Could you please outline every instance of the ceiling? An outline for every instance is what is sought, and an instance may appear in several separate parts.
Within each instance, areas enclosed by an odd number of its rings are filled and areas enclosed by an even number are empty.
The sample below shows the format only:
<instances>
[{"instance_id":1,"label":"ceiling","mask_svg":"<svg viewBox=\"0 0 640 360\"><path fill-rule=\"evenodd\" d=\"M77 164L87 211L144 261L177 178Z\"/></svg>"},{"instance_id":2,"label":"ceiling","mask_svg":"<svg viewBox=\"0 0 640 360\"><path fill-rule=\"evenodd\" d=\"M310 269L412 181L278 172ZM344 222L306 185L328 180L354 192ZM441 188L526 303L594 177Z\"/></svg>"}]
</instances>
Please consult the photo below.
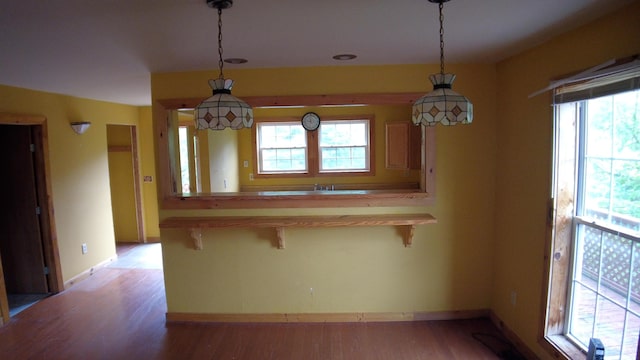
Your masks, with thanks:
<instances>
[{"instance_id":1,"label":"ceiling","mask_svg":"<svg viewBox=\"0 0 640 360\"><path fill-rule=\"evenodd\" d=\"M217 13L202 0L79 0L3 0L0 15L0 84L133 105L151 105L150 72L212 70L212 77L217 76ZM435 63L439 62L438 6L425 0L235 0L233 7L223 11L223 37L224 57L247 58L249 63L239 65L225 64L225 68L240 68ZM444 4L446 62L494 63L619 8L632 0L453 0ZM332 56L341 53L358 54L357 59L346 62L333 60Z\"/></svg>"}]
</instances>

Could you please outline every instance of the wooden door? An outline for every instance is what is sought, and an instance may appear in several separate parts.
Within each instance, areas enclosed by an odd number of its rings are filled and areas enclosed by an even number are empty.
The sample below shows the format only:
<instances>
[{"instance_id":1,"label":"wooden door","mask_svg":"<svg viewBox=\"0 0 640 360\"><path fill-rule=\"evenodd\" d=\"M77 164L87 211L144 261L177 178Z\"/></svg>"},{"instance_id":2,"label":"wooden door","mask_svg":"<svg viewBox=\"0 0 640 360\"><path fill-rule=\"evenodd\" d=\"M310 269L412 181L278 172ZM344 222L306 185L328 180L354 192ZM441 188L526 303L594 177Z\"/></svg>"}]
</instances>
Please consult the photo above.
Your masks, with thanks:
<instances>
[{"instance_id":1,"label":"wooden door","mask_svg":"<svg viewBox=\"0 0 640 360\"><path fill-rule=\"evenodd\" d=\"M43 248L38 213L36 184L30 126L2 125L0 129L0 167L3 171L0 181L1 194L0 209L0 251L7 293L17 294L28 293L47 293L48 289L43 252Z\"/></svg>"}]
</instances>

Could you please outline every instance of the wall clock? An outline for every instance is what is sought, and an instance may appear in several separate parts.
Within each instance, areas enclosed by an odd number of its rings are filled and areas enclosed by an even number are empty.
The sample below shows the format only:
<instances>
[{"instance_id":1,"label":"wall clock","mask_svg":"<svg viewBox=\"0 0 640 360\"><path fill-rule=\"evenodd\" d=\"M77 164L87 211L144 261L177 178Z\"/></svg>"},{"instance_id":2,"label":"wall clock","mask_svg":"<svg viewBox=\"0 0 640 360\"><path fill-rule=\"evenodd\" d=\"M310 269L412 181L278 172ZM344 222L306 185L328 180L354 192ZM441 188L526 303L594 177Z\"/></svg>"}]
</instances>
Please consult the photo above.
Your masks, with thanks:
<instances>
[{"instance_id":1,"label":"wall clock","mask_svg":"<svg viewBox=\"0 0 640 360\"><path fill-rule=\"evenodd\" d=\"M303 127L308 131L313 131L317 130L320 124L320 116L316 113L312 112L308 112L302 116L301 122Z\"/></svg>"}]
</instances>

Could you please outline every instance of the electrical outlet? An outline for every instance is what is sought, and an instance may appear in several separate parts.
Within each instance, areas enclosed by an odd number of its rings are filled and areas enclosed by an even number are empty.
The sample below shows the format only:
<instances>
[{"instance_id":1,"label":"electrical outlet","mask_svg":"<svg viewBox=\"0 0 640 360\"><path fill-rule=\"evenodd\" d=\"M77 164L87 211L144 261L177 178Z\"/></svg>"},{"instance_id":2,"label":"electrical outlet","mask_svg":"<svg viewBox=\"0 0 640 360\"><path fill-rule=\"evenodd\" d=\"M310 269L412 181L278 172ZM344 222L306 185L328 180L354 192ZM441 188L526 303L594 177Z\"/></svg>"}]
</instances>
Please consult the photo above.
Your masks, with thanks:
<instances>
[{"instance_id":1,"label":"electrical outlet","mask_svg":"<svg viewBox=\"0 0 640 360\"><path fill-rule=\"evenodd\" d=\"M517 300L517 292L514 290L512 290L510 296L510 301L512 306L516 306Z\"/></svg>"},{"instance_id":2,"label":"electrical outlet","mask_svg":"<svg viewBox=\"0 0 640 360\"><path fill-rule=\"evenodd\" d=\"M249 163L248 160L244 160L243 165L244 168L248 168L249 167Z\"/></svg>"},{"instance_id":3,"label":"electrical outlet","mask_svg":"<svg viewBox=\"0 0 640 360\"><path fill-rule=\"evenodd\" d=\"M252 181L254 180L254 176L253 173L250 173L249 176L249 180Z\"/></svg>"},{"instance_id":4,"label":"electrical outlet","mask_svg":"<svg viewBox=\"0 0 640 360\"><path fill-rule=\"evenodd\" d=\"M86 243L83 243L81 249L82 247L82 254L87 254L88 252L88 248Z\"/></svg>"}]
</instances>

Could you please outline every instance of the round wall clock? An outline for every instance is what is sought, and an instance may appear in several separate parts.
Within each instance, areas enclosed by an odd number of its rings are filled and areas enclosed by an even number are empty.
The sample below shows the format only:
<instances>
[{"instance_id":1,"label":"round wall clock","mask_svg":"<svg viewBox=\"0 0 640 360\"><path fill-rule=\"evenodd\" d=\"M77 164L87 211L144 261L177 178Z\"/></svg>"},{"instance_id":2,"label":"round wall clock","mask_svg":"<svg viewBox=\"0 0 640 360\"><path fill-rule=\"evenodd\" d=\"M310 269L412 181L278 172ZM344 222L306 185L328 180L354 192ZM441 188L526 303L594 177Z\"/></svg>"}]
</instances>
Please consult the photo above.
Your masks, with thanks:
<instances>
[{"instance_id":1,"label":"round wall clock","mask_svg":"<svg viewBox=\"0 0 640 360\"><path fill-rule=\"evenodd\" d=\"M308 131L313 131L317 130L320 124L320 118L318 114L313 112L308 112L302 116L301 122L303 127Z\"/></svg>"}]
</instances>

